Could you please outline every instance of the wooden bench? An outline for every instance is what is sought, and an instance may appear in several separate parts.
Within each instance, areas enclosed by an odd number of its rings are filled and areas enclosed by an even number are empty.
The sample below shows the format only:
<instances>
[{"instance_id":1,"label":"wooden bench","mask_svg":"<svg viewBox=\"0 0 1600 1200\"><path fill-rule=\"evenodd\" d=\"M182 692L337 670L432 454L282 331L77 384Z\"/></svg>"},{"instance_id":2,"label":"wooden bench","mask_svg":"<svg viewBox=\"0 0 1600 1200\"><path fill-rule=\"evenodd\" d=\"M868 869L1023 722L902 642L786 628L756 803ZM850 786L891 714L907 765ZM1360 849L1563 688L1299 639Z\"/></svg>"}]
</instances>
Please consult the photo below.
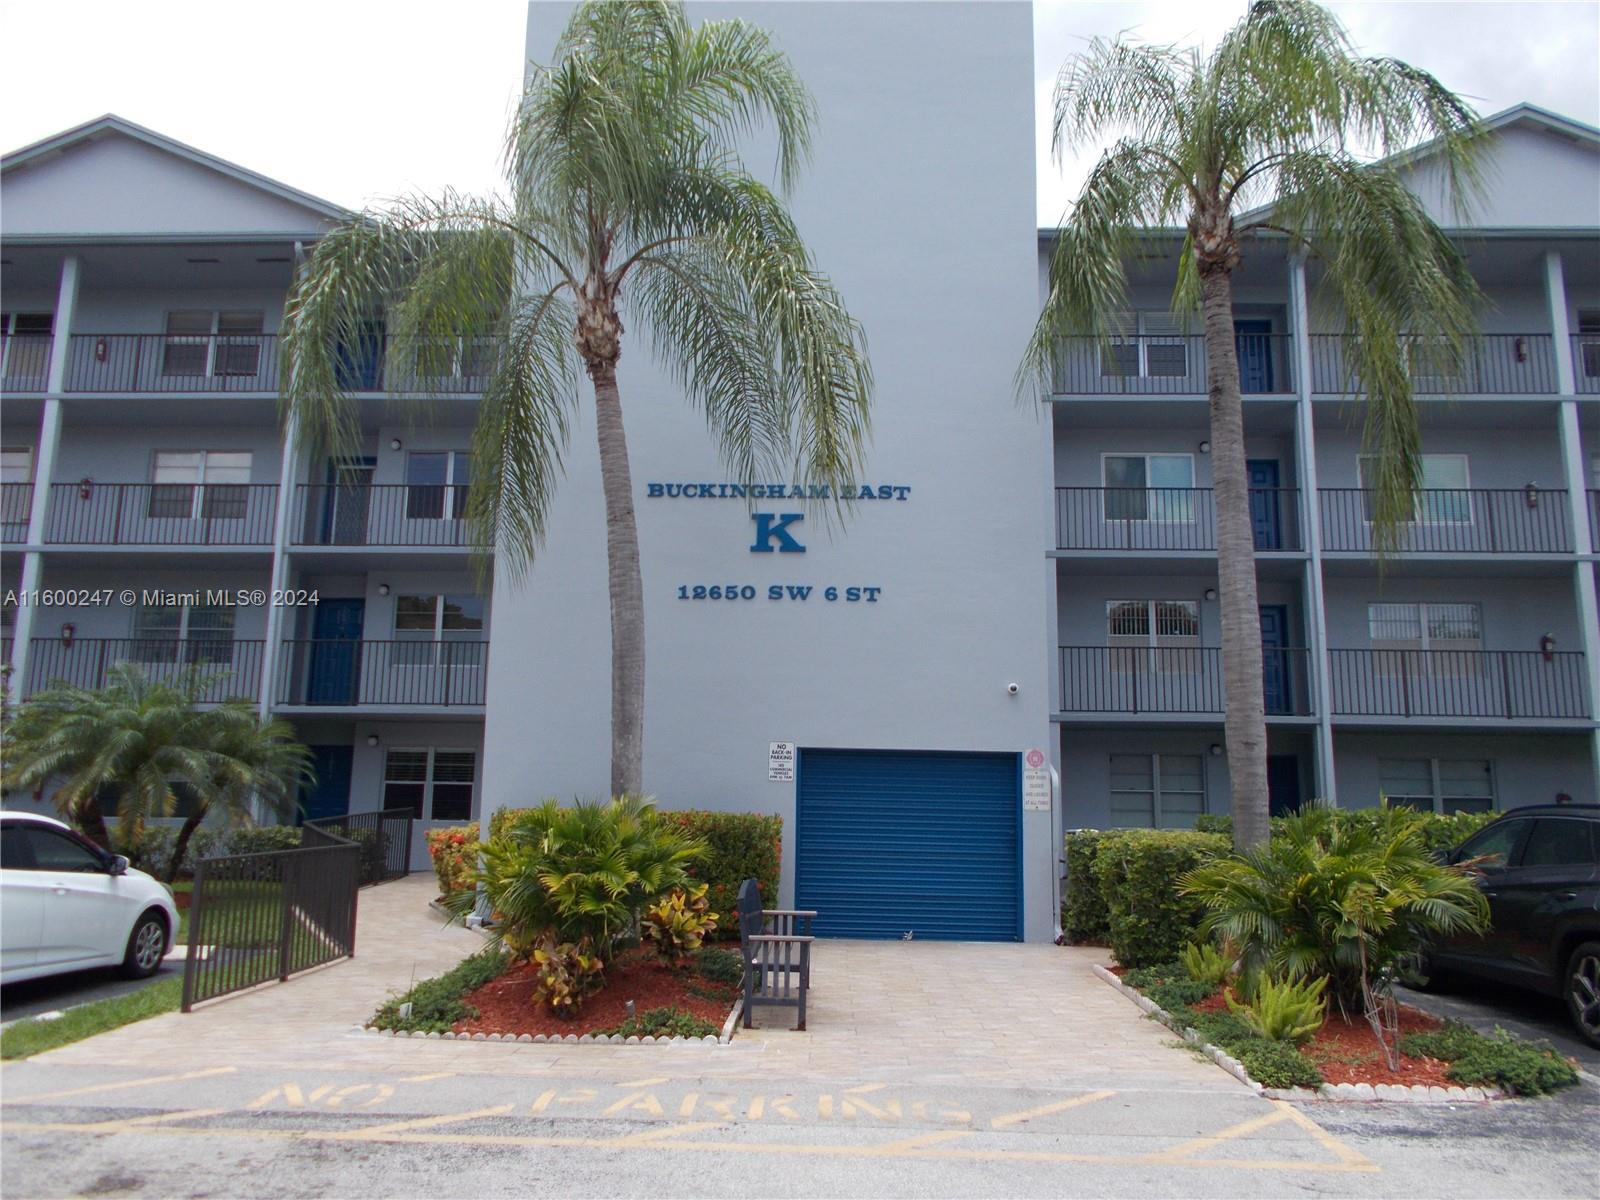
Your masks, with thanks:
<instances>
[{"instance_id":1,"label":"wooden bench","mask_svg":"<svg viewBox=\"0 0 1600 1200\"><path fill-rule=\"evenodd\" d=\"M806 1030L806 996L810 979L811 922L817 915L815 911L763 909L758 882L749 878L740 885L737 902L743 972L743 1021L745 1028L752 1028L753 1008L758 1005L796 1007L798 1032Z\"/></svg>"}]
</instances>

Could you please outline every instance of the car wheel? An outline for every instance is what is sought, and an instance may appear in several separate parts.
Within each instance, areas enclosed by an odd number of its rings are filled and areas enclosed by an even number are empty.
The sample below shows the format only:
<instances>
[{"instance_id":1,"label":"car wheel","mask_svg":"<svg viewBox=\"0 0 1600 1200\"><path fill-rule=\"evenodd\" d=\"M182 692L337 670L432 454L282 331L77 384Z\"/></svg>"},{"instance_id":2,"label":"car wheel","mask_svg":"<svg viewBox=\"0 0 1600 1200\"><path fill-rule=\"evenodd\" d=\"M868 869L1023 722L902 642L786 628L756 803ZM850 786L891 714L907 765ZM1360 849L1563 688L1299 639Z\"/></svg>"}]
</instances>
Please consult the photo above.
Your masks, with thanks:
<instances>
[{"instance_id":1,"label":"car wheel","mask_svg":"<svg viewBox=\"0 0 1600 1200\"><path fill-rule=\"evenodd\" d=\"M1421 992L1431 992L1446 991L1450 990L1451 978L1449 972L1429 956L1425 954L1416 963L1414 973L1403 980L1405 985Z\"/></svg>"},{"instance_id":2,"label":"car wheel","mask_svg":"<svg viewBox=\"0 0 1600 1200\"><path fill-rule=\"evenodd\" d=\"M1578 1031L1591 1045L1600 1046L1600 942L1586 942L1579 945L1568 960L1564 981L1564 991L1573 1023Z\"/></svg>"},{"instance_id":3,"label":"car wheel","mask_svg":"<svg viewBox=\"0 0 1600 1200\"><path fill-rule=\"evenodd\" d=\"M161 964L167 948L167 930L165 918L158 911L152 910L141 915L130 934L127 949L120 971L127 978L143 978L154 974Z\"/></svg>"}]
</instances>

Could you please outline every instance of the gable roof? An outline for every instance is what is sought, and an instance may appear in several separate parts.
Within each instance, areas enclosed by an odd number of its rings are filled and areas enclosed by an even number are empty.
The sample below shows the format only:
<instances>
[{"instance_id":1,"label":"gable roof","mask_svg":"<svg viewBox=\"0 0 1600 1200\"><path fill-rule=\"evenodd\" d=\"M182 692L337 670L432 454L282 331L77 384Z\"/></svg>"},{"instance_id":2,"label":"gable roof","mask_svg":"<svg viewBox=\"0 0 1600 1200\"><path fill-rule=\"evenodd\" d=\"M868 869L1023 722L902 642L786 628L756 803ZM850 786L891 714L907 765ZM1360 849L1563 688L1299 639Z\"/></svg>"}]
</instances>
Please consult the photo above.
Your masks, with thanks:
<instances>
[{"instance_id":1,"label":"gable roof","mask_svg":"<svg viewBox=\"0 0 1600 1200\"><path fill-rule=\"evenodd\" d=\"M0 157L0 174L45 161L71 148L115 134L140 142L287 202L300 206L329 220L342 221L355 214L343 207L193 147L113 114L106 114Z\"/></svg>"}]
</instances>

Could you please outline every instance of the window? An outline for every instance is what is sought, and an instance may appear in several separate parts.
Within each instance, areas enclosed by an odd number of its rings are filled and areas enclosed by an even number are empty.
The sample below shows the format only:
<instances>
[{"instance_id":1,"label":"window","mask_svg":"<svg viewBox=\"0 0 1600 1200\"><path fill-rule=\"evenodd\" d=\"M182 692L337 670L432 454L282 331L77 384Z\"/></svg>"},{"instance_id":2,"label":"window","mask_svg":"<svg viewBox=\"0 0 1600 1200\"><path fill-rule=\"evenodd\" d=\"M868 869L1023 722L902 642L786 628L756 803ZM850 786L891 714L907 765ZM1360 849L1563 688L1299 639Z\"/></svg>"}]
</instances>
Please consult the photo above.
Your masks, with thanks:
<instances>
[{"instance_id":1,"label":"window","mask_svg":"<svg viewBox=\"0 0 1600 1200\"><path fill-rule=\"evenodd\" d=\"M1112 823L1120 827L1193 828L1197 817L1205 810L1204 763L1201 755L1156 754L1152 755L1110 755L1110 792Z\"/></svg>"},{"instance_id":2,"label":"window","mask_svg":"<svg viewBox=\"0 0 1600 1200\"><path fill-rule=\"evenodd\" d=\"M1525 820L1502 819L1495 822L1462 845L1456 857L1458 861L1482 859L1477 865L1482 868L1505 869L1516 852L1518 845L1532 822Z\"/></svg>"},{"instance_id":3,"label":"window","mask_svg":"<svg viewBox=\"0 0 1600 1200\"><path fill-rule=\"evenodd\" d=\"M31 511L31 492L33 452L30 447L0 449L0 490L0 521L7 525L22 526L20 534L24 536Z\"/></svg>"},{"instance_id":4,"label":"window","mask_svg":"<svg viewBox=\"0 0 1600 1200\"><path fill-rule=\"evenodd\" d=\"M1600 309L1580 309L1577 313L1577 328L1580 350L1579 360L1576 366L1582 377L1589 379L1600 378Z\"/></svg>"},{"instance_id":5,"label":"window","mask_svg":"<svg viewBox=\"0 0 1600 1200\"><path fill-rule=\"evenodd\" d=\"M1199 670L1198 649L1200 644L1199 607L1198 602L1178 600L1123 600L1107 602L1107 640L1113 669L1122 673L1149 671L1169 673L1195 673Z\"/></svg>"},{"instance_id":6,"label":"window","mask_svg":"<svg viewBox=\"0 0 1600 1200\"><path fill-rule=\"evenodd\" d=\"M1447 677L1476 677L1481 673L1483 644L1480 606L1474 603L1373 603L1368 606L1369 636L1376 653L1374 665L1378 674L1389 676L1426 673Z\"/></svg>"},{"instance_id":7,"label":"window","mask_svg":"<svg viewBox=\"0 0 1600 1200\"><path fill-rule=\"evenodd\" d=\"M152 519L197 518L238 520L246 516L252 455L249 451L158 451L155 455L146 516Z\"/></svg>"},{"instance_id":8,"label":"window","mask_svg":"<svg viewBox=\"0 0 1600 1200\"><path fill-rule=\"evenodd\" d=\"M170 312L167 317L162 359L162 374L166 376L253 376L259 372L264 326L263 312L255 311L227 311L191 310Z\"/></svg>"},{"instance_id":9,"label":"window","mask_svg":"<svg viewBox=\"0 0 1600 1200\"><path fill-rule=\"evenodd\" d=\"M386 755L384 779L384 809L409 808L418 820L459 821L471 819L476 756L473 750L431 748L427 749L390 749Z\"/></svg>"},{"instance_id":10,"label":"window","mask_svg":"<svg viewBox=\"0 0 1600 1200\"><path fill-rule=\"evenodd\" d=\"M1194 463L1189 454L1106 454L1102 459L1106 519L1193 523L1193 507Z\"/></svg>"},{"instance_id":11,"label":"window","mask_svg":"<svg viewBox=\"0 0 1600 1200\"><path fill-rule=\"evenodd\" d=\"M1183 332L1183 322L1168 312L1122 312L1111 319L1112 336L1101 352L1101 377L1182 378L1188 374L1188 339Z\"/></svg>"},{"instance_id":12,"label":"window","mask_svg":"<svg viewBox=\"0 0 1600 1200\"><path fill-rule=\"evenodd\" d=\"M396 597L395 620L395 638L398 642L415 644L395 647L394 663L406 665L428 665L438 661L439 642L478 643L482 642L484 603L482 597L470 595L404 595ZM455 646L446 652L445 662L452 666L481 665L481 646Z\"/></svg>"},{"instance_id":13,"label":"window","mask_svg":"<svg viewBox=\"0 0 1600 1200\"><path fill-rule=\"evenodd\" d=\"M1597 845L1597 833L1600 829L1600 823L1576 818L1541 818L1534 821L1518 863L1520 867L1573 866L1587 867L1600 863L1600 849Z\"/></svg>"},{"instance_id":14,"label":"window","mask_svg":"<svg viewBox=\"0 0 1600 1200\"><path fill-rule=\"evenodd\" d=\"M1460 812L1489 812L1495 808L1492 764L1487 760L1414 759L1379 759L1380 789L1388 805L1448 815Z\"/></svg>"},{"instance_id":15,"label":"window","mask_svg":"<svg viewBox=\"0 0 1600 1200\"><path fill-rule=\"evenodd\" d=\"M132 661L146 663L230 664L232 660L236 609L230 605L142 605L134 611L133 644L129 657Z\"/></svg>"},{"instance_id":16,"label":"window","mask_svg":"<svg viewBox=\"0 0 1600 1200\"><path fill-rule=\"evenodd\" d=\"M463 451L410 452L407 461L407 519L442 519L447 515L458 520L464 517L470 478L470 453Z\"/></svg>"},{"instance_id":17,"label":"window","mask_svg":"<svg viewBox=\"0 0 1600 1200\"><path fill-rule=\"evenodd\" d=\"M64 833L45 828L33 827L26 830L27 841L34 861L34 869L42 871L84 873L102 873L105 869L105 862L101 855Z\"/></svg>"},{"instance_id":18,"label":"window","mask_svg":"<svg viewBox=\"0 0 1600 1200\"><path fill-rule=\"evenodd\" d=\"M1422 472L1420 488L1414 499L1413 520L1427 524L1471 524L1473 520L1467 454L1422 454L1421 458ZM1359 475L1365 494L1363 499L1365 520L1370 524L1374 519L1376 460L1371 456L1362 455L1359 461Z\"/></svg>"}]
</instances>

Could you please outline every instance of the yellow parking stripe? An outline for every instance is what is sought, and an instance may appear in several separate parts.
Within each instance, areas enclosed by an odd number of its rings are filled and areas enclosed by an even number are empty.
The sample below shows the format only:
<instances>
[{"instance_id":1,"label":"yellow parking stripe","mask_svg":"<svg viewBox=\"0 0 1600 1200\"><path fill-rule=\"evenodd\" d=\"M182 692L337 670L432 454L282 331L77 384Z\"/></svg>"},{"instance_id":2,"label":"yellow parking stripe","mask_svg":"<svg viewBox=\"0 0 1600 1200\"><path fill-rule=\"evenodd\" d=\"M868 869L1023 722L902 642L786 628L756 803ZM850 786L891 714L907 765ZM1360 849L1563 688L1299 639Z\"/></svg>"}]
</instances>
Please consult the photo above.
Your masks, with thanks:
<instances>
[{"instance_id":1,"label":"yellow parking stripe","mask_svg":"<svg viewBox=\"0 0 1600 1200\"><path fill-rule=\"evenodd\" d=\"M1114 1091L1100 1091L1022 1111L1006 1114L992 1119L991 1126L996 1129L1008 1127L1036 1117L1040 1117L1110 1098L1116 1094Z\"/></svg>"},{"instance_id":2,"label":"yellow parking stripe","mask_svg":"<svg viewBox=\"0 0 1600 1200\"><path fill-rule=\"evenodd\" d=\"M107 1084L101 1084L22 1097L8 1097L8 1103L36 1103L46 1101L173 1082L185 1081L235 1072L237 1067L226 1066L178 1074L172 1074Z\"/></svg>"}]
</instances>

